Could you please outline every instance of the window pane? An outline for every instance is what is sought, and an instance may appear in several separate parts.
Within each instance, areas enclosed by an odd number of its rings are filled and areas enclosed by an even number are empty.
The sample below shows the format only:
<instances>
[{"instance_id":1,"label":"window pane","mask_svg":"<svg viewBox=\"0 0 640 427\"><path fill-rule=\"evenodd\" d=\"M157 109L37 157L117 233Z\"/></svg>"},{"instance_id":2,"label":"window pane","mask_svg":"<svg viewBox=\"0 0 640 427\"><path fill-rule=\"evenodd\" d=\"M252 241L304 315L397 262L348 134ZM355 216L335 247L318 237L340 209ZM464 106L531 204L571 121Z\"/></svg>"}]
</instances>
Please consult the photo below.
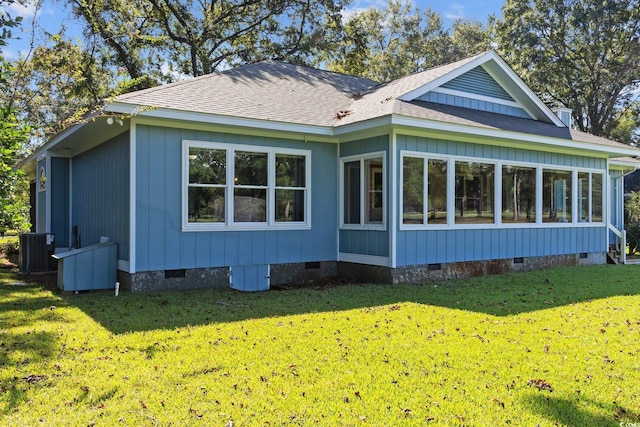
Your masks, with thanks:
<instances>
[{"instance_id":1,"label":"window pane","mask_svg":"<svg viewBox=\"0 0 640 427\"><path fill-rule=\"evenodd\" d=\"M424 224L424 166L425 160L420 158L403 157L403 224Z\"/></svg>"},{"instance_id":2,"label":"window pane","mask_svg":"<svg viewBox=\"0 0 640 427\"><path fill-rule=\"evenodd\" d=\"M360 161L344 162L344 224L360 224Z\"/></svg>"},{"instance_id":3,"label":"window pane","mask_svg":"<svg viewBox=\"0 0 640 427\"><path fill-rule=\"evenodd\" d=\"M547 170L543 170L543 222L571 222L571 189L572 173L569 171Z\"/></svg>"},{"instance_id":4,"label":"window pane","mask_svg":"<svg viewBox=\"0 0 640 427\"><path fill-rule=\"evenodd\" d=\"M428 217L427 224L447 224L447 161L443 160L436 160L432 159L428 161Z\"/></svg>"},{"instance_id":5,"label":"window pane","mask_svg":"<svg viewBox=\"0 0 640 427\"><path fill-rule=\"evenodd\" d=\"M578 222L589 222L589 190L590 180L589 173L583 172L578 172L578 207L577 211L578 215Z\"/></svg>"},{"instance_id":6,"label":"window pane","mask_svg":"<svg viewBox=\"0 0 640 427\"><path fill-rule=\"evenodd\" d=\"M591 188L592 194L592 222L603 222L603 207L603 175L594 173L591 180L592 184Z\"/></svg>"},{"instance_id":7,"label":"window pane","mask_svg":"<svg viewBox=\"0 0 640 427\"><path fill-rule=\"evenodd\" d=\"M266 197L267 191L262 189L253 189L235 188L234 203L233 209L234 211L234 222L266 222Z\"/></svg>"},{"instance_id":8,"label":"window pane","mask_svg":"<svg viewBox=\"0 0 640 427\"><path fill-rule=\"evenodd\" d=\"M490 223L494 223L494 165L474 162L455 162L455 181L456 213L455 220L456 224L469 224Z\"/></svg>"},{"instance_id":9,"label":"window pane","mask_svg":"<svg viewBox=\"0 0 640 427\"><path fill-rule=\"evenodd\" d=\"M225 222L225 188L197 187L188 187L188 222L192 223L213 222Z\"/></svg>"},{"instance_id":10,"label":"window pane","mask_svg":"<svg viewBox=\"0 0 640 427\"><path fill-rule=\"evenodd\" d=\"M305 220L305 214L304 210L305 204L305 190L283 190L277 189L275 192L275 206L276 210L275 214L275 218L277 222L297 221L301 222Z\"/></svg>"},{"instance_id":11,"label":"window pane","mask_svg":"<svg viewBox=\"0 0 640 427\"><path fill-rule=\"evenodd\" d=\"M366 191L367 195L366 208L366 216L365 223L383 223L383 178L382 159L371 159L365 161L366 181Z\"/></svg>"},{"instance_id":12,"label":"window pane","mask_svg":"<svg viewBox=\"0 0 640 427\"><path fill-rule=\"evenodd\" d=\"M535 223L536 179L536 168L520 167L507 165L502 167L502 188L503 192L502 203L502 223Z\"/></svg>"},{"instance_id":13,"label":"window pane","mask_svg":"<svg viewBox=\"0 0 640 427\"><path fill-rule=\"evenodd\" d=\"M226 154L225 150L216 150L201 148L189 147L189 183L200 184L219 184L224 185L226 182Z\"/></svg>"},{"instance_id":14,"label":"window pane","mask_svg":"<svg viewBox=\"0 0 640 427\"><path fill-rule=\"evenodd\" d=\"M234 180L236 185L267 186L268 180L268 155L266 153L235 152L235 176Z\"/></svg>"},{"instance_id":15,"label":"window pane","mask_svg":"<svg viewBox=\"0 0 640 427\"><path fill-rule=\"evenodd\" d=\"M305 162L306 160L304 156L284 155L276 155L276 186L281 187L305 187Z\"/></svg>"}]
</instances>

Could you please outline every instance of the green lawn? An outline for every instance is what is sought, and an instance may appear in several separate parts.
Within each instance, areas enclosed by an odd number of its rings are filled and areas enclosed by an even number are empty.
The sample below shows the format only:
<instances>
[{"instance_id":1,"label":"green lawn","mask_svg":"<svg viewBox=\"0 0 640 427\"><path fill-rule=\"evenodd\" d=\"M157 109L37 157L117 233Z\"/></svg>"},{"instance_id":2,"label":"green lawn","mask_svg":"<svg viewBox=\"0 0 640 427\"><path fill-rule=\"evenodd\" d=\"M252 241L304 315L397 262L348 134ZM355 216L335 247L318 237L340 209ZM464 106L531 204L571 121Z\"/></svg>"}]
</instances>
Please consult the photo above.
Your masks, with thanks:
<instances>
[{"instance_id":1,"label":"green lawn","mask_svg":"<svg viewBox=\"0 0 640 427\"><path fill-rule=\"evenodd\" d=\"M361 425L381 426L414 425L615 426L640 424L640 265L580 267L487 277L474 280L417 286L357 285L248 294L225 290L144 294L97 292L63 296L40 285L14 286L16 276L0 274L0 425L198 426Z\"/></svg>"}]
</instances>

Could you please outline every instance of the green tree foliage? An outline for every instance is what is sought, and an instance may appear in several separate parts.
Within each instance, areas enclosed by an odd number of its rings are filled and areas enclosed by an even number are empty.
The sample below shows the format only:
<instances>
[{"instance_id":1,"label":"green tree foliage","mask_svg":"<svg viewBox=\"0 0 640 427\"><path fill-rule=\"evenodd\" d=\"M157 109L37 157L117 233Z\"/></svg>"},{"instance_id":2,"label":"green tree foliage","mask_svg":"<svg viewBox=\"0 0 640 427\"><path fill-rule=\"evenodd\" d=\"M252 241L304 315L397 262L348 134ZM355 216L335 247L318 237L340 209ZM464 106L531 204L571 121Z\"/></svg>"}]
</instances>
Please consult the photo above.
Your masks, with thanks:
<instances>
[{"instance_id":1,"label":"green tree foliage","mask_svg":"<svg viewBox=\"0 0 640 427\"><path fill-rule=\"evenodd\" d=\"M503 10L503 17L496 26L496 39L499 44L500 52L524 79L546 102L573 109L573 122L580 130L602 136L621 136L614 133L616 119L623 118L620 112L627 108L634 96L633 88L638 88L640 81L640 7L637 0L507 0Z\"/></svg>"},{"instance_id":2,"label":"green tree foliage","mask_svg":"<svg viewBox=\"0 0 640 427\"><path fill-rule=\"evenodd\" d=\"M312 62L315 53L331 45L334 32L340 25L341 13L345 0L282 0L276 1L234 0L206 2L199 0L69 0L76 16L85 22L87 36L108 48L107 62L125 68L131 78L138 79L146 75L159 79L171 80L173 72L192 77L207 74L221 68L266 59L280 59L298 63Z\"/></svg>"},{"instance_id":3,"label":"green tree foliage","mask_svg":"<svg viewBox=\"0 0 640 427\"><path fill-rule=\"evenodd\" d=\"M8 79L9 88L0 98L11 97L11 102L20 113L20 118L34 125L36 129L35 143L62 130L70 124L82 118L86 113L114 91L118 77L115 70L104 67L98 61L96 53L85 49L80 45L65 39L63 35L59 34L50 36L45 44L34 49L29 57L15 62L15 71Z\"/></svg>"},{"instance_id":4,"label":"green tree foliage","mask_svg":"<svg viewBox=\"0 0 640 427\"><path fill-rule=\"evenodd\" d=\"M422 11L411 3L398 0L389 0L386 8L373 7L357 13L348 18L344 26L343 40L334 50L325 52L328 56L327 65L332 70L365 77L384 82L457 60L490 49L490 31L479 22L458 20L450 32L445 28L440 14L428 8Z\"/></svg>"},{"instance_id":5,"label":"green tree foliage","mask_svg":"<svg viewBox=\"0 0 640 427\"><path fill-rule=\"evenodd\" d=\"M26 226L28 214L28 200L25 204L24 191L26 186L22 172L16 169L15 165L18 154L29 134L30 128L17 119L12 103L2 102L0 106L0 229L14 228L21 229ZM0 46L4 46L7 38L11 37L10 29L18 26L22 20L7 15L4 8L0 10ZM13 71L11 66L4 59L0 51L0 92L4 94L7 90L7 78ZM0 6L6 6L14 2L11 0L7 1L1 0Z\"/></svg>"}]
</instances>

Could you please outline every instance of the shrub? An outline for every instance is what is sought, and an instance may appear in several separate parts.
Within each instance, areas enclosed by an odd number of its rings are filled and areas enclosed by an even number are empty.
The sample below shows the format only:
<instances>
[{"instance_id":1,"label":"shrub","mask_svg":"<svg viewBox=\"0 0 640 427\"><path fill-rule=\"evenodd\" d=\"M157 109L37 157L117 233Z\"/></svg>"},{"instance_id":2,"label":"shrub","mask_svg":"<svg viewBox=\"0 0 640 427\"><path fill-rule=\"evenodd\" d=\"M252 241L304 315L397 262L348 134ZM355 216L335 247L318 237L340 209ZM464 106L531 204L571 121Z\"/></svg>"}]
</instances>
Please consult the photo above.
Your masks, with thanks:
<instances>
[{"instance_id":1,"label":"shrub","mask_svg":"<svg viewBox=\"0 0 640 427\"><path fill-rule=\"evenodd\" d=\"M632 255L640 251L640 222L634 222L626 225L627 238L627 242L629 249L629 254Z\"/></svg>"},{"instance_id":2,"label":"shrub","mask_svg":"<svg viewBox=\"0 0 640 427\"><path fill-rule=\"evenodd\" d=\"M7 238L0 240L0 253L9 254L17 254L19 250L19 240L16 238Z\"/></svg>"}]
</instances>

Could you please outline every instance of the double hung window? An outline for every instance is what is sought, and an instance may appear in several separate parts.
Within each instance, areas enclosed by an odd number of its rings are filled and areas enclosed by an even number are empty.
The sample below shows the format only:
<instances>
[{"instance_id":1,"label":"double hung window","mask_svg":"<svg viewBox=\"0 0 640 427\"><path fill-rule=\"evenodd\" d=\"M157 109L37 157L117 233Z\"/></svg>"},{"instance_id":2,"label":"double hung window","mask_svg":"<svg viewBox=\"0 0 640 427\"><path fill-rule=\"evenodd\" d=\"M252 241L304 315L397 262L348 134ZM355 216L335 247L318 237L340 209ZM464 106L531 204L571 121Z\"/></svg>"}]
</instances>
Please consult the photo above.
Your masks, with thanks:
<instances>
[{"instance_id":1,"label":"double hung window","mask_svg":"<svg viewBox=\"0 0 640 427\"><path fill-rule=\"evenodd\" d=\"M183 147L183 230L207 230L225 228L239 229L308 227L310 198L308 185L310 173L310 151L252 146L241 146L191 141L185 141Z\"/></svg>"}]
</instances>

